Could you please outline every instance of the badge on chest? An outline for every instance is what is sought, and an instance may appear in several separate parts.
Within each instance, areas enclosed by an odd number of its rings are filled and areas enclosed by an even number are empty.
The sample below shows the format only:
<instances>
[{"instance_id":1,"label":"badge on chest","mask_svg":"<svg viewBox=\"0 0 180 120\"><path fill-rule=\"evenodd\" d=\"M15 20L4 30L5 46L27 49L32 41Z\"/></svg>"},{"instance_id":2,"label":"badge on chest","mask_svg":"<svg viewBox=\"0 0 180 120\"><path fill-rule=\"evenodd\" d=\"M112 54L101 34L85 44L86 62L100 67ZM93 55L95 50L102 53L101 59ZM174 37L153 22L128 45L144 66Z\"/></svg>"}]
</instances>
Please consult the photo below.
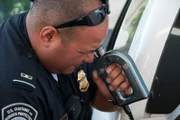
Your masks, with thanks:
<instances>
[{"instance_id":1,"label":"badge on chest","mask_svg":"<svg viewBox=\"0 0 180 120\"><path fill-rule=\"evenodd\" d=\"M86 76L85 72L82 70L81 69L78 73L78 80L77 80L79 84L79 90L82 92L86 92L87 91L89 87L89 83Z\"/></svg>"}]
</instances>

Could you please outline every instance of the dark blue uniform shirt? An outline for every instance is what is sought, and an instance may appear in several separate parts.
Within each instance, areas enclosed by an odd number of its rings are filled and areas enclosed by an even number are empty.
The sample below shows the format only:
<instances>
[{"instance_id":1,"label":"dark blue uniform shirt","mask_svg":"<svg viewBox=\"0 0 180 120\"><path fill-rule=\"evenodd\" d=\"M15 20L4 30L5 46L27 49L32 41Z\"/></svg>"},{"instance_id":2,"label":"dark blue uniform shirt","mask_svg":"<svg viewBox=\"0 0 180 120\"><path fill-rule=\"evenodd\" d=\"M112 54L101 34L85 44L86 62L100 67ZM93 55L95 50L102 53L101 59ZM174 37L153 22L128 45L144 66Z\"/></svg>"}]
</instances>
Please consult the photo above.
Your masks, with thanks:
<instances>
[{"instance_id":1,"label":"dark blue uniform shirt","mask_svg":"<svg viewBox=\"0 0 180 120\"><path fill-rule=\"evenodd\" d=\"M48 71L46 71L37 59L35 54L31 46L29 38L27 33L26 26L25 22L27 13L22 13L24 14L17 15L11 18L0 26L0 111L0 118L3 120L66 120L68 115L68 120L73 120L73 115L67 110L66 103L72 95L76 96L80 98L81 112L77 120L91 120L91 110L90 103L93 98L95 93L97 89L95 83L92 82L92 77L91 68L89 64L83 64L80 68L76 69L72 75L58 75L59 82L57 82ZM87 79L89 80L90 86L87 92L80 92L79 88L79 84L77 81L77 72L80 70L84 70L87 75Z\"/></svg>"}]
</instances>

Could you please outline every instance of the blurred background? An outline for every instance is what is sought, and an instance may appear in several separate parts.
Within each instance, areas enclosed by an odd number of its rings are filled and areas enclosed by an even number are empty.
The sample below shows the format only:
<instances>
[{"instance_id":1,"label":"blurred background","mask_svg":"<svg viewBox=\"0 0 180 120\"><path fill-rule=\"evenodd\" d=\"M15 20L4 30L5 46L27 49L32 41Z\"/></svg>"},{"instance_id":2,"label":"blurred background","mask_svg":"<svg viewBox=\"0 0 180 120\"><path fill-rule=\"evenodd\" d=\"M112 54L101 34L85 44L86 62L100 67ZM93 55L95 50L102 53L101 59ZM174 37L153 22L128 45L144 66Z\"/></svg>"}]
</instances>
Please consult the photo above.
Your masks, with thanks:
<instances>
[{"instance_id":1,"label":"blurred background","mask_svg":"<svg viewBox=\"0 0 180 120\"><path fill-rule=\"evenodd\" d=\"M31 6L31 2L28 0L0 0L0 24L2 24L2 22L6 20L13 15L24 12L25 11L29 10L30 6Z\"/></svg>"}]
</instances>

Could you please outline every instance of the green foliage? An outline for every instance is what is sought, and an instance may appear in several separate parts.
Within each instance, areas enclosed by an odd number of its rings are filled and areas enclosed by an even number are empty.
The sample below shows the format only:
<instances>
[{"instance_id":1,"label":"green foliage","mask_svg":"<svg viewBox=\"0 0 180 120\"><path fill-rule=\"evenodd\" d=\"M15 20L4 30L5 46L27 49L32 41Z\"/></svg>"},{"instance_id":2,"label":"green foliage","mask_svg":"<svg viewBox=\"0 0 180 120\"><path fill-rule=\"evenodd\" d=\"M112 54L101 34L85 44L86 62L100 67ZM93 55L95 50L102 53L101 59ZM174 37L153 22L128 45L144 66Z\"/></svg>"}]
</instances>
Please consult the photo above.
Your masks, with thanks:
<instances>
[{"instance_id":1,"label":"green foliage","mask_svg":"<svg viewBox=\"0 0 180 120\"><path fill-rule=\"evenodd\" d=\"M28 0L0 0L0 24L6 20L13 15L24 12L25 11L29 10L30 6L30 1Z\"/></svg>"},{"instance_id":2,"label":"green foliage","mask_svg":"<svg viewBox=\"0 0 180 120\"><path fill-rule=\"evenodd\" d=\"M143 13L146 6L146 2L139 10L135 16L131 23L128 31L129 31L130 35L129 34L129 39L132 39L136 30L141 17Z\"/></svg>"}]
</instances>

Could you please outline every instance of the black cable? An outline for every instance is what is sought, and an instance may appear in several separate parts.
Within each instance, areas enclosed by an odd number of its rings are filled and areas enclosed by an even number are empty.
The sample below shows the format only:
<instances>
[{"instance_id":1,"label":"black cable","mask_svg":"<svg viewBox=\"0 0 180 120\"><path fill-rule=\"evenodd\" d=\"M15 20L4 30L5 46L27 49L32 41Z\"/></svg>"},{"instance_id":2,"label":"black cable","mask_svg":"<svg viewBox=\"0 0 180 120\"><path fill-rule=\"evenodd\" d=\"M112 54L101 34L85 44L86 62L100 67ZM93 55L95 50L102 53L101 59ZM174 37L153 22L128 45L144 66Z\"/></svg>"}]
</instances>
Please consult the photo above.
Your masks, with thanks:
<instances>
[{"instance_id":1,"label":"black cable","mask_svg":"<svg viewBox=\"0 0 180 120\"><path fill-rule=\"evenodd\" d=\"M123 108L126 113L129 117L130 120L134 120L134 118L130 109L128 105L124 105L126 106L123 106Z\"/></svg>"}]
</instances>

